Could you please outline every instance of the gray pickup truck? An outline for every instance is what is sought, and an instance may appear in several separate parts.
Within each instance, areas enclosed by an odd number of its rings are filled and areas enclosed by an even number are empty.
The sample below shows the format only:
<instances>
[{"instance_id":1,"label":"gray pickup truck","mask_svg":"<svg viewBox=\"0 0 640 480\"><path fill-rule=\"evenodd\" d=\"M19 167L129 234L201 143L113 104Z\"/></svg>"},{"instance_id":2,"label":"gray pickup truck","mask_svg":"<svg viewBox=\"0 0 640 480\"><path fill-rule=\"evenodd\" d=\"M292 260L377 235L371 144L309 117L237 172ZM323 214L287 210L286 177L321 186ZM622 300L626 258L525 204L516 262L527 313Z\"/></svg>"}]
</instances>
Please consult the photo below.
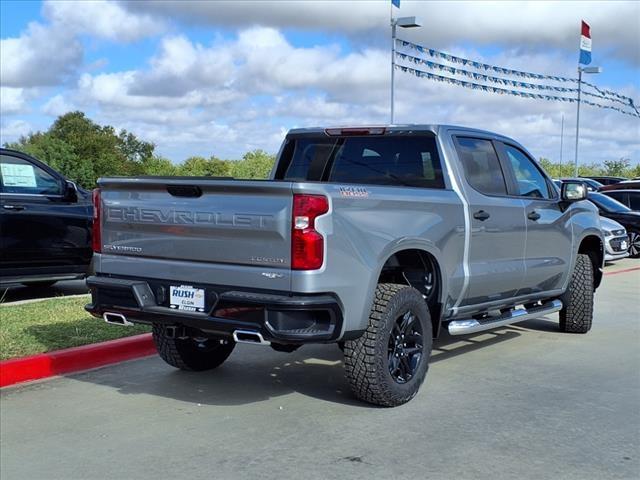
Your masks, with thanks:
<instances>
[{"instance_id":1,"label":"gray pickup truck","mask_svg":"<svg viewBox=\"0 0 640 480\"><path fill-rule=\"evenodd\" d=\"M433 339L446 327L450 335L465 335L558 312L561 332L585 333L591 328L594 292L602 279L603 240L596 208L585 200L587 189L580 181L564 183L560 192L524 147L507 137L483 131L451 126L397 125L386 127L299 129L288 132L268 181L180 177L103 178L94 193L94 275L87 280L93 297L86 310L112 324L143 323L153 325L153 336L160 356L168 363L183 370L208 370L223 364L237 343L255 343L289 353L305 343L337 343L343 349L346 377L358 399L392 407L409 401L417 392L427 372Z\"/></svg>"}]
</instances>

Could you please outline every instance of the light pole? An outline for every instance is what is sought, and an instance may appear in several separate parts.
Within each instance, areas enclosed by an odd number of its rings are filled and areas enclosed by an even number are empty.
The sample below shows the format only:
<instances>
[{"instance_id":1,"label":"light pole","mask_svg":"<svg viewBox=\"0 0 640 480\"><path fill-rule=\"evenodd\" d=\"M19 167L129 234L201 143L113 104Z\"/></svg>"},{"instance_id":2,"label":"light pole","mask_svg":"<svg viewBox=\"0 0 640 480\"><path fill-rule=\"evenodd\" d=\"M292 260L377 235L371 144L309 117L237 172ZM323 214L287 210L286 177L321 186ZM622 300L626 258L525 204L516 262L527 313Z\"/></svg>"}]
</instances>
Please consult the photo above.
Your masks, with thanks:
<instances>
[{"instance_id":1,"label":"light pole","mask_svg":"<svg viewBox=\"0 0 640 480\"><path fill-rule=\"evenodd\" d=\"M395 19L392 16L390 20L391 28L391 37L392 41L391 58L391 83L390 106L390 124L394 124L394 94L395 72L395 54L396 32L397 27L406 28L411 28L420 27L421 25L420 21L414 16L412 17L403 17Z\"/></svg>"},{"instance_id":2,"label":"light pole","mask_svg":"<svg viewBox=\"0 0 640 480\"><path fill-rule=\"evenodd\" d=\"M575 148L574 171L574 176L578 178L578 153L579 131L580 109L581 97L581 93L582 73L596 74L602 72L601 67L582 67L578 66L578 87L577 108L576 129Z\"/></svg>"}]
</instances>

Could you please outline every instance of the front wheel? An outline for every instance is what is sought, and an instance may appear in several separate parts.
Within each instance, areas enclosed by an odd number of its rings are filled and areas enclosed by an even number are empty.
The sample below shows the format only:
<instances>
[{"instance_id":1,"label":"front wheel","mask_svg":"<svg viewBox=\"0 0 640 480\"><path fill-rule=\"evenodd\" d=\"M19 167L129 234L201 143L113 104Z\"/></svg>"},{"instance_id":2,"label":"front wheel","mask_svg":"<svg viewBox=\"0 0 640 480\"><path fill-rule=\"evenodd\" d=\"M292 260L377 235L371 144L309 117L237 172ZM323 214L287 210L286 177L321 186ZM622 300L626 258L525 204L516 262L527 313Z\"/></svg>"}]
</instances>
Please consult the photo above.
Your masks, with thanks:
<instances>
[{"instance_id":1,"label":"front wheel","mask_svg":"<svg viewBox=\"0 0 640 480\"><path fill-rule=\"evenodd\" d=\"M188 371L201 371L213 369L219 366L229 357L235 346L235 342L231 340L222 340L217 338L193 337L176 338L167 336L163 325L153 324L153 339L160 357L171 366Z\"/></svg>"},{"instance_id":2,"label":"front wheel","mask_svg":"<svg viewBox=\"0 0 640 480\"><path fill-rule=\"evenodd\" d=\"M427 373L432 344L432 333L431 320L426 303L421 293L410 286L395 284L380 284L376 287L374 302L370 313L368 329L359 339L345 342L344 355L345 373L354 394L363 401L382 406L396 406L406 403L416 395Z\"/></svg>"},{"instance_id":3,"label":"front wheel","mask_svg":"<svg viewBox=\"0 0 640 480\"><path fill-rule=\"evenodd\" d=\"M569 333L586 333L591 329L593 316L594 290L594 277L593 266L588 255L582 254L578 254L573 272L568 289L562 296L563 307L559 314L560 322L560 330Z\"/></svg>"},{"instance_id":4,"label":"front wheel","mask_svg":"<svg viewBox=\"0 0 640 480\"><path fill-rule=\"evenodd\" d=\"M640 233L638 232L631 231L628 233L629 241L629 246L628 250L630 258L640 258Z\"/></svg>"}]
</instances>

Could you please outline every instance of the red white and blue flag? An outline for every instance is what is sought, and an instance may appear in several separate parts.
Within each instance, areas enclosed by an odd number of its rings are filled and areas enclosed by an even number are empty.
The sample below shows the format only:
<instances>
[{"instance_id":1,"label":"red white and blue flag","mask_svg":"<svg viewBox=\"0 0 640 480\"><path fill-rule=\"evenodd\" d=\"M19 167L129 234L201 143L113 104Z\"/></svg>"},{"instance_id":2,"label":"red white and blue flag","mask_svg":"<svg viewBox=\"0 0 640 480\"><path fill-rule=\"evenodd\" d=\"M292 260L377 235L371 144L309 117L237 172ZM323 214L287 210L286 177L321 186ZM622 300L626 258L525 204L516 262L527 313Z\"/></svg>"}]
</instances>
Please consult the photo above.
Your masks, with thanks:
<instances>
[{"instance_id":1,"label":"red white and blue flag","mask_svg":"<svg viewBox=\"0 0 640 480\"><path fill-rule=\"evenodd\" d=\"M580 50L580 54L579 63L587 65L591 63L591 55L592 43L590 31L590 26L586 22L582 21L581 28Z\"/></svg>"},{"instance_id":2,"label":"red white and blue flag","mask_svg":"<svg viewBox=\"0 0 640 480\"><path fill-rule=\"evenodd\" d=\"M400 0L391 0L392 5L398 8L400 8Z\"/></svg>"}]
</instances>

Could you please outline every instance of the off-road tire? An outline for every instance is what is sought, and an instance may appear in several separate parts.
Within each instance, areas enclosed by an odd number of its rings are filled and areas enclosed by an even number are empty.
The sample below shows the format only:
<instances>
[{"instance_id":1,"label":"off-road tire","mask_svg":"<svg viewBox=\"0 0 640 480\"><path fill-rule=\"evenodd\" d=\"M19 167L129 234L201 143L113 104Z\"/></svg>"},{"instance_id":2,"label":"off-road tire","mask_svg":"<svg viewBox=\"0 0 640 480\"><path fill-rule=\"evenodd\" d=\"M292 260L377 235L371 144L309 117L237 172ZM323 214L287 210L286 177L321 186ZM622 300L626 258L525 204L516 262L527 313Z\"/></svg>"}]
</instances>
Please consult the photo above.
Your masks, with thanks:
<instances>
[{"instance_id":1,"label":"off-road tire","mask_svg":"<svg viewBox=\"0 0 640 480\"><path fill-rule=\"evenodd\" d=\"M397 284L379 284L376 289L373 303L369 318L369 324L364 334L357 339L345 342L344 355L345 374L355 396L366 402L382 406L391 407L401 405L412 399L417 393L426 376L432 345L432 330L430 314L425 301L420 292L410 286ZM413 322L419 322L422 330L422 355L411 379L402 384L395 381L389 370L389 340L395 321L406 312L410 312L417 317Z\"/></svg>"},{"instance_id":2,"label":"off-road tire","mask_svg":"<svg viewBox=\"0 0 640 480\"><path fill-rule=\"evenodd\" d=\"M229 357L235 346L235 342L229 339L226 343L220 343L220 340L216 338L210 338L205 341L200 342L191 337L187 338L173 338L165 336L165 328L161 325L154 324L152 336L158 353L163 360L170 365L182 370L193 371L201 371L213 369L219 366Z\"/></svg>"},{"instance_id":3,"label":"off-road tire","mask_svg":"<svg viewBox=\"0 0 640 480\"><path fill-rule=\"evenodd\" d=\"M559 314L560 321L559 324L561 332L574 333L586 333L591 329L593 316L594 290L594 275L593 266L589 256L585 254L578 254L568 289L562 296L563 307Z\"/></svg>"}]
</instances>

